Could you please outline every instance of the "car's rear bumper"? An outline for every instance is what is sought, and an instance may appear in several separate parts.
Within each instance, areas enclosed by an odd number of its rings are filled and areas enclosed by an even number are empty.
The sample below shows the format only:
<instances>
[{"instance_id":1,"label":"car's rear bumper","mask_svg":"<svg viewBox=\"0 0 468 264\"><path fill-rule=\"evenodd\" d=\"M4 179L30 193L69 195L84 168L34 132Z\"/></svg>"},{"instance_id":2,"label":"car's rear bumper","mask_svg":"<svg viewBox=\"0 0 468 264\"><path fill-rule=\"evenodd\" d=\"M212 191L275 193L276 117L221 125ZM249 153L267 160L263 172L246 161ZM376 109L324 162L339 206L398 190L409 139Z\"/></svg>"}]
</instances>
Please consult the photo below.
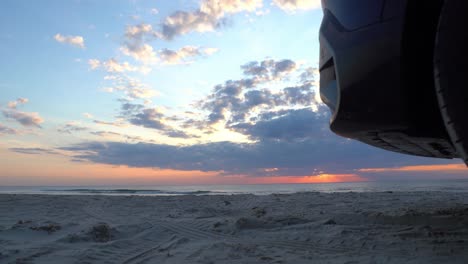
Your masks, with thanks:
<instances>
[{"instance_id":1,"label":"car's rear bumper","mask_svg":"<svg viewBox=\"0 0 468 264\"><path fill-rule=\"evenodd\" d=\"M402 26L402 18L397 18L353 31L346 31L335 17L329 12L325 12L320 34L321 53L320 60L320 68L321 78L320 83L322 100L332 109L333 113L331 124L331 129L338 134L349 137L354 137L355 132L371 130L377 127L381 129L401 129L407 127L405 105L401 82L400 65Z\"/></svg>"},{"instance_id":2,"label":"car's rear bumper","mask_svg":"<svg viewBox=\"0 0 468 264\"><path fill-rule=\"evenodd\" d=\"M330 127L332 131L345 137L356 139L371 145L393 151L421 156L450 158L454 156L450 143L444 138L432 137L428 138L420 135L411 135L408 131L412 131L413 119L408 113L412 111L409 107L415 102L409 102L408 89L402 77L402 55L405 17L403 0L394 0L385 2L400 3L391 8L383 7L380 18L375 20L374 15L370 14L370 18L363 26L352 29L347 28L329 9L324 8L324 16L320 32L320 91L322 100L328 105L332 112Z\"/></svg>"}]
</instances>

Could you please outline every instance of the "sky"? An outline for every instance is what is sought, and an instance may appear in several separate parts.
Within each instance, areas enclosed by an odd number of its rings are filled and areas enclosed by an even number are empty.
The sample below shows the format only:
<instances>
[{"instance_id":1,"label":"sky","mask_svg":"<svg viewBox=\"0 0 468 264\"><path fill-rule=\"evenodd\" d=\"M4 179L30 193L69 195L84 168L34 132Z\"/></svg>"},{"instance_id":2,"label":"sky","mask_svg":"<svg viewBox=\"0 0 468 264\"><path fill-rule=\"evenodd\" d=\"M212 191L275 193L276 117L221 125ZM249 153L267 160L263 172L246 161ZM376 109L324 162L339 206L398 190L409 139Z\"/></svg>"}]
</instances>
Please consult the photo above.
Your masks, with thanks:
<instances>
[{"instance_id":1,"label":"sky","mask_svg":"<svg viewBox=\"0 0 468 264\"><path fill-rule=\"evenodd\" d=\"M0 137L0 185L65 185L226 184L346 182L357 181L464 178L468 173L460 160L443 160L410 156L389 152L334 135L328 128L330 113L318 96L318 35L322 14L319 0L96 0L45 1L3 0L0 9Z\"/></svg>"}]
</instances>

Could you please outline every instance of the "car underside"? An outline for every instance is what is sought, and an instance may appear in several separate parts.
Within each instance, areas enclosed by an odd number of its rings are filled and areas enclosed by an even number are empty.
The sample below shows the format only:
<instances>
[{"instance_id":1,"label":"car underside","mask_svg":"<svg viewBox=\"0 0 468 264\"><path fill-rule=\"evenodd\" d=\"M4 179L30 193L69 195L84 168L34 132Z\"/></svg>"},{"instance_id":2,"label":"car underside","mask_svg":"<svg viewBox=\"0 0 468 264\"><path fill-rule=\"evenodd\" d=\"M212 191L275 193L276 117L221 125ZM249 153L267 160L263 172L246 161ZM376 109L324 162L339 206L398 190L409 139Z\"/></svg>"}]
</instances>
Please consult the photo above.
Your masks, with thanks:
<instances>
[{"instance_id":1,"label":"car underside","mask_svg":"<svg viewBox=\"0 0 468 264\"><path fill-rule=\"evenodd\" d=\"M442 158L457 158L461 156L447 130L441 111L434 80L434 50L440 15L445 0L428 0L424 1L412 0L322 0L324 16L320 32L320 88L322 100L328 105L332 113L330 127L332 131L342 136L358 140L371 145L388 150L413 155Z\"/></svg>"}]
</instances>

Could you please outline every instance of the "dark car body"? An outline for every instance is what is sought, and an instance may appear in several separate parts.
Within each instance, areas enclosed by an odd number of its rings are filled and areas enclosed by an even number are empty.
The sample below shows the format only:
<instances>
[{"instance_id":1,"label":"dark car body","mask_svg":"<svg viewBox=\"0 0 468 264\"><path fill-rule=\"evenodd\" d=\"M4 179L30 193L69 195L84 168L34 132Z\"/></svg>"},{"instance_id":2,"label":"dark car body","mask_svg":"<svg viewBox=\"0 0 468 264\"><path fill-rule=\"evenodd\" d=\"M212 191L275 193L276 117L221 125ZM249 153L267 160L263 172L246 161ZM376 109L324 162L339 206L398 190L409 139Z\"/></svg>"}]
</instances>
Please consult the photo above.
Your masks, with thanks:
<instances>
[{"instance_id":1,"label":"dark car body","mask_svg":"<svg viewBox=\"0 0 468 264\"><path fill-rule=\"evenodd\" d=\"M434 86L432 61L438 17L443 0L322 0L324 15L320 31L320 91L322 100L328 105L332 113L330 127L332 131L345 137L352 138L377 147L402 153L421 156L445 158L456 158L457 155L444 126L438 105Z\"/></svg>"}]
</instances>

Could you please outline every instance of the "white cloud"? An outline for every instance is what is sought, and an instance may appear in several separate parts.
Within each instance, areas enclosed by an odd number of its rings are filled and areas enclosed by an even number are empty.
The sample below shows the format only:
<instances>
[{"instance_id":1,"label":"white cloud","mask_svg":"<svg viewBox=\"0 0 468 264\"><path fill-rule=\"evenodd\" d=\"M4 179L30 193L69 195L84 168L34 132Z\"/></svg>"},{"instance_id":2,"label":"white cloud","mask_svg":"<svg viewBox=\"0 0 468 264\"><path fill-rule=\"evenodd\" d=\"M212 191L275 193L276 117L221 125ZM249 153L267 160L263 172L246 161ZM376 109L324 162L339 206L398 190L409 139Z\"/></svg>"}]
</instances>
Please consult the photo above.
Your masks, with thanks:
<instances>
[{"instance_id":1,"label":"white cloud","mask_svg":"<svg viewBox=\"0 0 468 264\"><path fill-rule=\"evenodd\" d=\"M262 7L262 0L204 0L200 5L199 9L191 12L182 11L178 11L167 17L164 22L162 28L162 32L159 34L165 39L170 40L177 36L186 34L192 32L203 32L214 31L219 25L221 20L227 14L239 13L244 11L253 12L258 8Z\"/></svg>"},{"instance_id":2,"label":"white cloud","mask_svg":"<svg viewBox=\"0 0 468 264\"><path fill-rule=\"evenodd\" d=\"M114 80L118 78L118 76L114 75L106 75L105 77L104 75L104 80Z\"/></svg>"},{"instance_id":3,"label":"white cloud","mask_svg":"<svg viewBox=\"0 0 468 264\"><path fill-rule=\"evenodd\" d=\"M88 63L89 65L91 70L94 70L100 67L101 66L101 62L99 60L95 59L90 59L89 61L88 59Z\"/></svg>"},{"instance_id":4,"label":"white cloud","mask_svg":"<svg viewBox=\"0 0 468 264\"><path fill-rule=\"evenodd\" d=\"M289 12L293 12L297 10L307 10L316 9L321 7L321 0L273 0L273 3L280 8L285 11Z\"/></svg>"},{"instance_id":5,"label":"white cloud","mask_svg":"<svg viewBox=\"0 0 468 264\"><path fill-rule=\"evenodd\" d=\"M262 6L262 0L206 0L201 3L200 10L203 12L210 14L214 16L224 16L224 13L236 13L244 11L250 11L250 12L254 11Z\"/></svg>"},{"instance_id":6,"label":"white cloud","mask_svg":"<svg viewBox=\"0 0 468 264\"><path fill-rule=\"evenodd\" d=\"M102 91L109 93L113 93L115 90L115 88L113 87L106 87L102 88Z\"/></svg>"},{"instance_id":7,"label":"white cloud","mask_svg":"<svg viewBox=\"0 0 468 264\"><path fill-rule=\"evenodd\" d=\"M128 77L124 79L125 94L129 97L133 99L147 99L160 95L160 93L154 90L146 84L145 84L140 81L136 79Z\"/></svg>"},{"instance_id":8,"label":"white cloud","mask_svg":"<svg viewBox=\"0 0 468 264\"><path fill-rule=\"evenodd\" d=\"M138 67L130 65L128 62L124 62L120 63L115 59L112 58L104 62L102 62L102 66L106 69L107 72L116 72L120 73L128 71L130 72L137 71L138 69Z\"/></svg>"},{"instance_id":9,"label":"white cloud","mask_svg":"<svg viewBox=\"0 0 468 264\"><path fill-rule=\"evenodd\" d=\"M151 70L151 68L146 66L139 66L141 67L131 65L130 63L126 62L119 63L116 59L112 58L106 61L100 61L96 59L92 59L88 60L88 64L89 64L91 70L95 70L101 68L110 73L114 73L135 72L139 72L145 74L149 73Z\"/></svg>"},{"instance_id":10,"label":"white cloud","mask_svg":"<svg viewBox=\"0 0 468 264\"><path fill-rule=\"evenodd\" d=\"M140 87L136 87L134 88L128 89L126 93L129 97L136 99L145 99L154 97L160 94L154 90L148 88Z\"/></svg>"},{"instance_id":11,"label":"white cloud","mask_svg":"<svg viewBox=\"0 0 468 264\"><path fill-rule=\"evenodd\" d=\"M219 50L215 48L208 48L202 49L198 47L192 46L185 46L176 51L165 49L159 51L160 58L163 63L168 64L183 64L190 63L189 59L192 58L204 55L211 55Z\"/></svg>"},{"instance_id":12,"label":"white cloud","mask_svg":"<svg viewBox=\"0 0 468 264\"><path fill-rule=\"evenodd\" d=\"M204 55L208 56L214 54L220 50L216 48L202 48L194 46L185 46L177 50L163 49L155 52L151 46L147 44L143 44L143 45L133 49L131 49L127 46L122 46L120 50L124 55L129 56L136 60L144 63L145 64L153 64L157 63L168 64L187 64L192 62L188 59ZM94 61L90 61L90 68L97 67L98 63ZM141 73L145 69L143 65L139 70ZM128 71L133 71L129 69Z\"/></svg>"},{"instance_id":13,"label":"white cloud","mask_svg":"<svg viewBox=\"0 0 468 264\"><path fill-rule=\"evenodd\" d=\"M30 100L26 98L18 98L18 99L14 101L10 101L8 104L8 108L15 109L16 109L17 106L23 104L25 104Z\"/></svg>"},{"instance_id":14,"label":"white cloud","mask_svg":"<svg viewBox=\"0 0 468 264\"><path fill-rule=\"evenodd\" d=\"M141 38L143 37L145 33L149 33L153 31L152 25L143 23L138 25L133 26L129 26L127 27L125 35L128 37L133 38Z\"/></svg>"},{"instance_id":15,"label":"white cloud","mask_svg":"<svg viewBox=\"0 0 468 264\"><path fill-rule=\"evenodd\" d=\"M156 15L159 14L159 10L156 8L152 8L151 10L150 8L150 12L152 15Z\"/></svg>"},{"instance_id":16,"label":"white cloud","mask_svg":"<svg viewBox=\"0 0 468 264\"><path fill-rule=\"evenodd\" d=\"M89 119L92 119L93 117L93 115L89 113L85 112L87 113L83 113L83 116Z\"/></svg>"},{"instance_id":17,"label":"white cloud","mask_svg":"<svg viewBox=\"0 0 468 264\"><path fill-rule=\"evenodd\" d=\"M58 33L54 37L55 40L61 43L65 43L68 44L81 48L85 48L84 39L82 36L64 36Z\"/></svg>"},{"instance_id":18,"label":"white cloud","mask_svg":"<svg viewBox=\"0 0 468 264\"><path fill-rule=\"evenodd\" d=\"M217 48L206 48L205 47L204 52L206 55L211 55L216 53L220 50Z\"/></svg>"},{"instance_id":19,"label":"white cloud","mask_svg":"<svg viewBox=\"0 0 468 264\"><path fill-rule=\"evenodd\" d=\"M142 24L131 26L127 26L125 34L126 40L123 47L121 47L121 52L128 56L132 57L136 60L146 63L154 63L156 59L156 55L152 47L145 43L147 38L154 38L155 32L150 24L140 23Z\"/></svg>"},{"instance_id":20,"label":"white cloud","mask_svg":"<svg viewBox=\"0 0 468 264\"><path fill-rule=\"evenodd\" d=\"M242 12L253 12L262 6L264 0L202 0L198 9L191 11L183 11L179 10L168 16L164 20L162 26L159 30L154 30L152 26L144 23L137 25L127 27L125 35L127 39L125 44L129 51L134 52L140 49L145 43L145 38L156 38L170 40L177 36L193 32L205 32L214 31L221 24L221 20L228 14L232 14ZM156 9L151 9L150 13L155 14L160 12Z\"/></svg>"},{"instance_id":21,"label":"white cloud","mask_svg":"<svg viewBox=\"0 0 468 264\"><path fill-rule=\"evenodd\" d=\"M144 44L140 45L126 45L120 48L121 51L124 55L129 56L138 61L148 64L156 63L158 60L156 54L151 46L147 44Z\"/></svg>"},{"instance_id":22,"label":"white cloud","mask_svg":"<svg viewBox=\"0 0 468 264\"><path fill-rule=\"evenodd\" d=\"M119 91L124 93L129 99L149 99L160 95L160 93L152 88L148 85L142 82L137 79L126 76L115 76L115 78L108 80L112 82L110 85L102 89L105 92L111 93Z\"/></svg>"},{"instance_id":23,"label":"white cloud","mask_svg":"<svg viewBox=\"0 0 468 264\"><path fill-rule=\"evenodd\" d=\"M241 12L254 12L263 5L263 0L202 0L198 9L191 11L177 11L163 19L163 23L159 29L154 29L152 25L145 23L126 27L125 40L120 50L122 53L146 64L158 62L157 52L147 42L158 38L159 39L170 40L177 36L187 34L193 32L204 32L213 31L218 27L223 24L224 17L228 14L233 14ZM158 53L162 53L164 63L173 64L181 63L182 59L178 59L183 56L180 52L185 52L184 50L172 51L164 49ZM210 48L203 51L204 55L211 55L219 50ZM158 13L158 9L152 9L152 13Z\"/></svg>"}]
</instances>

